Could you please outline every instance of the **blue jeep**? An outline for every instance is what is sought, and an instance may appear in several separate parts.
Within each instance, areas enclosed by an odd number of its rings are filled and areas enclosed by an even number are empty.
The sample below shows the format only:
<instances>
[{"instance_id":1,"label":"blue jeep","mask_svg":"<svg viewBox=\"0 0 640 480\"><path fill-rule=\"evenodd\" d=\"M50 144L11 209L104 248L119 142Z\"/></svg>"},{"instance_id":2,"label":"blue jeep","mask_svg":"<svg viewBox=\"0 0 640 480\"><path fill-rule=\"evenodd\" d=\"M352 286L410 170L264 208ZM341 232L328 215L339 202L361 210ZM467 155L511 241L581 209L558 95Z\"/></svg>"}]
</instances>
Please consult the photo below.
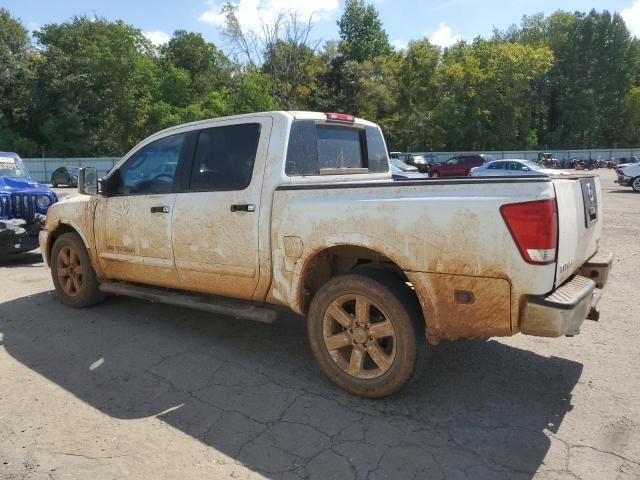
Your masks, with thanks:
<instances>
[{"instance_id":1,"label":"blue jeep","mask_svg":"<svg viewBox=\"0 0 640 480\"><path fill-rule=\"evenodd\" d=\"M43 226L46 213L49 207L58 200L54 192L47 186L33 181L20 158L15 152L0 152L0 258L12 254L30 251L38 248L38 235Z\"/></svg>"}]
</instances>

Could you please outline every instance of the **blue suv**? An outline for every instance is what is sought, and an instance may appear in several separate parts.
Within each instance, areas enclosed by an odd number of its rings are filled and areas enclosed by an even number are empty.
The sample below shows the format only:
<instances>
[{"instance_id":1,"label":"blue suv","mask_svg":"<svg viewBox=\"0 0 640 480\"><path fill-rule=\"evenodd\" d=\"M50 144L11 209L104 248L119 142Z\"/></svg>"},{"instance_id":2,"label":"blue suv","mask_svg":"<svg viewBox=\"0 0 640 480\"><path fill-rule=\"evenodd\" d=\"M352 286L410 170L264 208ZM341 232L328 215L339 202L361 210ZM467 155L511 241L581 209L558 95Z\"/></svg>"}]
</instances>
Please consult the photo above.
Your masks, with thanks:
<instances>
[{"instance_id":1,"label":"blue suv","mask_svg":"<svg viewBox=\"0 0 640 480\"><path fill-rule=\"evenodd\" d=\"M33 181L19 156L15 152L0 152L0 258L12 254L30 251L38 248L38 235L43 226L46 213L49 207L58 200L54 192L47 186Z\"/></svg>"}]
</instances>

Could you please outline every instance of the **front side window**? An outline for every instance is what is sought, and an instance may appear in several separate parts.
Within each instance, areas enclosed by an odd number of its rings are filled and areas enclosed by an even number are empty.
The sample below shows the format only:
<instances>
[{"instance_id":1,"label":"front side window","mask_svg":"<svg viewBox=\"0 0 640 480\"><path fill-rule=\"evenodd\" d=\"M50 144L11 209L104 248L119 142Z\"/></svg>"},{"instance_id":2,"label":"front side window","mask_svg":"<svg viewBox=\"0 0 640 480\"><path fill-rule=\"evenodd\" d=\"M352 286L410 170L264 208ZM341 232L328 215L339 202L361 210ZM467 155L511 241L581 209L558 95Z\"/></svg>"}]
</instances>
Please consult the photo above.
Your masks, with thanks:
<instances>
[{"instance_id":1,"label":"front side window","mask_svg":"<svg viewBox=\"0 0 640 480\"><path fill-rule=\"evenodd\" d=\"M260 135L260 124L254 123L247 123L206 129L201 131L198 138L191 175L190 190L198 191L243 190L248 187L251 181Z\"/></svg>"},{"instance_id":2,"label":"front side window","mask_svg":"<svg viewBox=\"0 0 640 480\"><path fill-rule=\"evenodd\" d=\"M457 165L459 162L458 158L454 157L453 157L447 161L447 164L450 165Z\"/></svg>"},{"instance_id":3,"label":"front side window","mask_svg":"<svg viewBox=\"0 0 640 480\"><path fill-rule=\"evenodd\" d=\"M186 134L177 134L154 141L141 148L128 159L119 170L119 181L117 193L122 195L135 194L154 194L169 193L173 191L177 167L185 141Z\"/></svg>"}]
</instances>

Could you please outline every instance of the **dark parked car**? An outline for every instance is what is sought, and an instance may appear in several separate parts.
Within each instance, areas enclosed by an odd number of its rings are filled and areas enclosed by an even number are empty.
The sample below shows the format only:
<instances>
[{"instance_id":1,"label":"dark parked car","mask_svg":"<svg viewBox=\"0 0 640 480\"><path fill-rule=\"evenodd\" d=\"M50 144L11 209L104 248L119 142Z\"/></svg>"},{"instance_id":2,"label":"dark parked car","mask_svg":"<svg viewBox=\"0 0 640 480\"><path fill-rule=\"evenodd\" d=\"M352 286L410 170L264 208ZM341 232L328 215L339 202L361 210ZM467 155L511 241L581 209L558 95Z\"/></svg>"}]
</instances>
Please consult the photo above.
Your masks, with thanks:
<instances>
[{"instance_id":1,"label":"dark parked car","mask_svg":"<svg viewBox=\"0 0 640 480\"><path fill-rule=\"evenodd\" d=\"M409 165L415 166L420 172L427 173L431 165L437 164L439 161L437 155L431 154L420 155L414 154L407 154L405 158L399 157L403 160Z\"/></svg>"},{"instance_id":2,"label":"dark parked car","mask_svg":"<svg viewBox=\"0 0 640 480\"><path fill-rule=\"evenodd\" d=\"M450 176L467 176L472 168L480 166L488 162L495 160L495 158L490 155L482 154L471 154L469 155L457 155L450 158L445 162L433 165L429 169L429 176L433 177Z\"/></svg>"},{"instance_id":3,"label":"dark parked car","mask_svg":"<svg viewBox=\"0 0 640 480\"><path fill-rule=\"evenodd\" d=\"M79 168L68 168L63 166L58 168L52 173L51 178L51 183L53 187L57 187L60 185L65 185L69 187L77 187L78 175Z\"/></svg>"}]
</instances>

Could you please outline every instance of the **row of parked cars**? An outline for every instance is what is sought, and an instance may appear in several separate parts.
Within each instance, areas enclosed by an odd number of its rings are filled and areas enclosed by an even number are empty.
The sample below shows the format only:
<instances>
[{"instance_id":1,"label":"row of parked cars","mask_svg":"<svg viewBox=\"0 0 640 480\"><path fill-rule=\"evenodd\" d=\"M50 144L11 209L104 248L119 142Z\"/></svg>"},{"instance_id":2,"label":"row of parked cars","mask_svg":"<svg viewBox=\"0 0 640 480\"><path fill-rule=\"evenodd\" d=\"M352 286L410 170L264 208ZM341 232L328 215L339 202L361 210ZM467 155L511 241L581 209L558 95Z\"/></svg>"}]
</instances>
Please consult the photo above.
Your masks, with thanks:
<instances>
[{"instance_id":1,"label":"row of parked cars","mask_svg":"<svg viewBox=\"0 0 640 480\"><path fill-rule=\"evenodd\" d=\"M631 162L633 163L622 164L618 164L616 168L616 172L618 177L617 183L622 186L630 186L635 192L640 193L640 162Z\"/></svg>"},{"instance_id":2,"label":"row of parked cars","mask_svg":"<svg viewBox=\"0 0 640 480\"><path fill-rule=\"evenodd\" d=\"M422 155L391 152L392 166L394 176L399 179L429 176L433 178L459 176L499 176L512 175L516 176L560 174L565 172L548 168L536 162L519 159L504 159L498 160L487 154L478 154L456 155L445 161L440 161L438 157L432 154Z\"/></svg>"}]
</instances>

